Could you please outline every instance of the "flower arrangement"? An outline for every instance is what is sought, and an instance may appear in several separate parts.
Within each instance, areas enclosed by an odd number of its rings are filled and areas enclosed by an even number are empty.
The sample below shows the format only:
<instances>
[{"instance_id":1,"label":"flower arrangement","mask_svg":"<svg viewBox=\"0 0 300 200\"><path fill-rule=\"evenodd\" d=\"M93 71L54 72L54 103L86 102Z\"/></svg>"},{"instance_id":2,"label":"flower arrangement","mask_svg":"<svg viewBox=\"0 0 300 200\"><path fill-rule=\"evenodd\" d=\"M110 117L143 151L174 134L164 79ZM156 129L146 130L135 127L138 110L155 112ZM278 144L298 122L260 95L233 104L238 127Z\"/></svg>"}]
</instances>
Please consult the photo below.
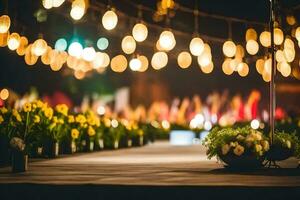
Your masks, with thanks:
<instances>
[{"instance_id":1,"label":"flower arrangement","mask_svg":"<svg viewBox=\"0 0 300 200\"><path fill-rule=\"evenodd\" d=\"M262 132L255 130L251 129L248 125L244 127L232 128L220 128L216 127L210 132L204 141L204 145L208 148L207 153L209 159L215 156L219 159L226 163L229 167L256 167L261 166L265 156L266 152L268 152L270 148L268 138L263 135Z\"/></svg>"},{"instance_id":2,"label":"flower arrangement","mask_svg":"<svg viewBox=\"0 0 300 200\"><path fill-rule=\"evenodd\" d=\"M270 150L267 154L266 156L267 160L272 161L279 161L284 160L292 156L299 157L300 155L300 140L296 133L287 133L283 131L276 131L274 136L273 145L272 145Z\"/></svg>"}]
</instances>

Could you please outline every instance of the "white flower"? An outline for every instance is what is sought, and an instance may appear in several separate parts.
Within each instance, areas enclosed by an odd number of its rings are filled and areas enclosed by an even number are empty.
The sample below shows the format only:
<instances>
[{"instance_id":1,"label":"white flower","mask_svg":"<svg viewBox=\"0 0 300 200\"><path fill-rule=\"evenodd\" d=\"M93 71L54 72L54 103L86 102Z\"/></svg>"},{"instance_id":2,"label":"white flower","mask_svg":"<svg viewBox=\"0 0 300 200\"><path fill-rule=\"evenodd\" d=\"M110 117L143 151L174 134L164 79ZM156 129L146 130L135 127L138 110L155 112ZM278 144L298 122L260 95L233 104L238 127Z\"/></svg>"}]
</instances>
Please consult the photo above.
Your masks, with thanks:
<instances>
[{"instance_id":1,"label":"white flower","mask_svg":"<svg viewBox=\"0 0 300 200\"><path fill-rule=\"evenodd\" d=\"M245 137L241 135L238 135L237 138L237 140L242 141L246 138Z\"/></svg>"},{"instance_id":2,"label":"white flower","mask_svg":"<svg viewBox=\"0 0 300 200\"><path fill-rule=\"evenodd\" d=\"M258 152L262 151L263 149L263 148L260 144L256 144L255 147L255 151Z\"/></svg>"},{"instance_id":3,"label":"white flower","mask_svg":"<svg viewBox=\"0 0 300 200\"><path fill-rule=\"evenodd\" d=\"M269 142L265 140L261 141L261 144L264 150L264 151L268 151L270 147L269 144Z\"/></svg>"},{"instance_id":4,"label":"white flower","mask_svg":"<svg viewBox=\"0 0 300 200\"><path fill-rule=\"evenodd\" d=\"M231 147L227 144L226 144L222 146L222 154L225 155L229 152L230 148Z\"/></svg>"},{"instance_id":5,"label":"white flower","mask_svg":"<svg viewBox=\"0 0 300 200\"><path fill-rule=\"evenodd\" d=\"M244 147L240 145L237 145L234 150L234 154L238 156L242 155L244 152Z\"/></svg>"},{"instance_id":6,"label":"white flower","mask_svg":"<svg viewBox=\"0 0 300 200\"><path fill-rule=\"evenodd\" d=\"M289 148L290 150L291 146L291 141L287 140L286 142L287 148Z\"/></svg>"},{"instance_id":7,"label":"white flower","mask_svg":"<svg viewBox=\"0 0 300 200\"><path fill-rule=\"evenodd\" d=\"M15 137L13 137L10 142L10 146L14 149L20 151L24 151L25 147L25 143L24 142L21 138Z\"/></svg>"}]
</instances>

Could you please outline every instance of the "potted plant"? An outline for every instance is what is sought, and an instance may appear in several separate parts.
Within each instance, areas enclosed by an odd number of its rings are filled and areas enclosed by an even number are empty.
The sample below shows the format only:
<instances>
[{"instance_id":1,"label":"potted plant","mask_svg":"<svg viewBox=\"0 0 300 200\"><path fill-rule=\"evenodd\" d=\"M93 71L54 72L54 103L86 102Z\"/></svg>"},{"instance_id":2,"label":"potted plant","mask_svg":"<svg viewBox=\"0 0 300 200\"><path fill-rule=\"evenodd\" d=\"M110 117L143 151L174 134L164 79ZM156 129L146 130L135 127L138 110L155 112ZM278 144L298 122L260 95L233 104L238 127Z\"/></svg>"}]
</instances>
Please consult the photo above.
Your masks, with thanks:
<instances>
[{"instance_id":1,"label":"potted plant","mask_svg":"<svg viewBox=\"0 0 300 200\"><path fill-rule=\"evenodd\" d=\"M227 128L221 128L217 127L212 130L208 135L204 141L204 145L208 148L207 153L209 159L215 156L223 162L227 166L232 168L245 169L256 168L261 167L265 157L266 152L268 152L269 148L269 143L267 138L259 131L251 129L248 125L247 127Z\"/></svg>"},{"instance_id":2,"label":"potted plant","mask_svg":"<svg viewBox=\"0 0 300 200\"><path fill-rule=\"evenodd\" d=\"M271 145L270 150L266 155L266 159L273 162L285 160L293 156L299 156L300 154L300 141L298 137L297 138L296 133L287 133L283 131L276 131L274 135L274 138L272 146Z\"/></svg>"},{"instance_id":3,"label":"potted plant","mask_svg":"<svg viewBox=\"0 0 300 200\"><path fill-rule=\"evenodd\" d=\"M66 131L67 127L68 124L66 123L68 118L68 109L67 105L63 104L59 104L55 106L54 115L52 118L42 118L42 124L41 124L44 131L45 132L43 140L43 153L46 157L51 158L57 157L59 153L60 142L63 135Z\"/></svg>"},{"instance_id":4,"label":"potted plant","mask_svg":"<svg viewBox=\"0 0 300 200\"><path fill-rule=\"evenodd\" d=\"M12 119L10 123L15 129L15 131L11 133L10 138L11 138L10 142L10 146L12 150L12 172L23 172L27 170L28 160L28 153L32 151L32 147L35 142L37 138L35 130L36 130L35 126L36 126L35 120L33 116L36 108L36 106L34 106L30 103L25 103L21 111L19 112L15 109L12 110L12 115L13 115Z\"/></svg>"},{"instance_id":5,"label":"potted plant","mask_svg":"<svg viewBox=\"0 0 300 200\"><path fill-rule=\"evenodd\" d=\"M10 160L9 141L9 136L14 130L14 129L11 125L10 127L10 122L12 115L11 111L4 107L0 108L0 166L3 166L8 164Z\"/></svg>"}]
</instances>

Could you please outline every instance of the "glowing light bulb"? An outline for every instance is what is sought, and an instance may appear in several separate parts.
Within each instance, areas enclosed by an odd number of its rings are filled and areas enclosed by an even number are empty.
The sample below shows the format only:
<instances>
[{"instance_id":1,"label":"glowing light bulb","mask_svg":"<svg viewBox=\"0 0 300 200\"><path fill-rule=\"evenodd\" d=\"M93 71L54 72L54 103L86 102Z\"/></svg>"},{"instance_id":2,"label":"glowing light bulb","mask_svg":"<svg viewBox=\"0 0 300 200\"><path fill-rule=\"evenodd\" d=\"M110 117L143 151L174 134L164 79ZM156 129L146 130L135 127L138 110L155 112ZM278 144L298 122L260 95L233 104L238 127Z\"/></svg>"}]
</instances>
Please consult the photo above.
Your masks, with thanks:
<instances>
[{"instance_id":1,"label":"glowing light bulb","mask_svg":"<svg viewBox=\"0 0 300 200\"><path fill-rule=\"evenodd\" d=\"M77 42L73 42L73 44L72 42L68 49L68 53L72 56L79 58L81 56L83 48L81 44Z\"/></svg>"},{"instance_id":2,"label":"glowing light bulb","mask_svg":"<svg viewBox=\"0 0 300 200\"><path fill-rule=\"evenodd\" d=\"M91 61L95 58L96 54L95 49L92 47L87 47L83 49L82 54L82 58L86 61L90 62Z\"/></svg>"},{"instance_id":3,"label":"glowing light bulb","mask_svg":"<svg viewBox=\"0 0 300 200\"><path fill-rule=\"evenodd\" d=\"M200 56L202 53L204 49L204 43L202 39L200 38L193 38L190 43L189 47L192 55L196 56Z\"/></svg>"},{"instance_id":4,"label":"glowing light bulb","mask_svg":"<svg viewBox=\"0 0 300 200\"><path fill-rule=\"evenodd\" d=\"M132 34L134 38L137 42L141 42L145 40L147 38L148 34L148 30L146 26L146 25L143 24L143 23L139 23L137 24L133 27Z\"/></svg>"},{"instance_id":5,"label":"glowing light bulb","mask_svg":"<svg viewBox=\"0 0 300 200\"><path fill-rule=\"evenodd\" d=\"M176 41L174 35L171 31L163 31L160 35L159 40L159 44L162 49L167 51L171 50L175 47L176 43Z\"/></svg>"},{"instance_id":6,"label":"glowing light bulb","mask_svg":"<svg viewBox=\"0 0 300 200\"><path fill-rule=\"evenodd\" d=\"M9 35L7 43L9 49L11 50L15 50L19 47L20 43L20 35L17 33L11 33L13 34Z\"/></svg>"},{"instance_id":7,"label":"glowing light bulb","mask_svg":"<svg viewBox=\"0 0 300 200\"><path fill-rule=\"evenodd\" d=\"M55 49L59 51L65 51L67 48L67 41L63 38L61 38L57 40L55 44Z\"/></svg>"},{"instance_id":8,"label":"glowing light bulb","mask_svg":"<svg viewBox=\"0 0 300 200\"><path fill-rule=\"evenodd\" d=\"M7 15L2 15L0 18L0 33L5 33L9 30L11 22L10 19L11 18Z\"/></svg>"},{"instance_id":9,"label":"glowing light bulb","mask_svg":"<svg viewBox=\"0 0 300 200\"><path fill-rule=\"evenodd\" d=\"M102 20L103 27L107 30L111 30L115 28L118 22L118 17L114 11L110 10L108 11L103 15Z\"/></svg>"},{"instance_id":10,"label":"glowing light bulb","mask_svg":"<svg viewBox=\"0 0 300 200\"><path fill-rule=\"evenodd\" d=\"M142 65L141 61L137 58L132 58L134 59L130 60L129 65L130 69L133 71L139 71Z\"/></svg>"}]
</instances>

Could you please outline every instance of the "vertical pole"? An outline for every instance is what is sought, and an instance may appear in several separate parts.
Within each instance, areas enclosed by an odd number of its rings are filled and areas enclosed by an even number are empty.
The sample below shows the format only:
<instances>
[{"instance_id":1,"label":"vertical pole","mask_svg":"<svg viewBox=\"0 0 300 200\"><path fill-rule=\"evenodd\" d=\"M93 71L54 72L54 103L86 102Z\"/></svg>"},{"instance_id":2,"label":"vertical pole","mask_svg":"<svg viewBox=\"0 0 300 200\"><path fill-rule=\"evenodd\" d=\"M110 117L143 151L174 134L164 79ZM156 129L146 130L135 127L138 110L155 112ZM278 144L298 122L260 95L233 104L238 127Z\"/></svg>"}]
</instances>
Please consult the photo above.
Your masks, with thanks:
<instances>
[{"instance_id":1,"label":"vertical pole","mask_svg":"<svg viewBox=\"0 0 300 200\"><path fill-rule=\"evenodd\" d=\"M269 116L270 124L270 132L269 134L271 146L273 144L275 128L275 116L274 118L275 112L275 103L276 105L275 98L276 98L275 93L275 83L276 65L275 54L274 35L274 30L275 14L274 9L275 11L275 6L274 4L275 0L270 0L270 22L269 27L270 25L271 39L271 58L272 62L271 67L271 72L270 89L269 99L270 101L269 113L270 117Z\"/></svg>"}]
</instances>

